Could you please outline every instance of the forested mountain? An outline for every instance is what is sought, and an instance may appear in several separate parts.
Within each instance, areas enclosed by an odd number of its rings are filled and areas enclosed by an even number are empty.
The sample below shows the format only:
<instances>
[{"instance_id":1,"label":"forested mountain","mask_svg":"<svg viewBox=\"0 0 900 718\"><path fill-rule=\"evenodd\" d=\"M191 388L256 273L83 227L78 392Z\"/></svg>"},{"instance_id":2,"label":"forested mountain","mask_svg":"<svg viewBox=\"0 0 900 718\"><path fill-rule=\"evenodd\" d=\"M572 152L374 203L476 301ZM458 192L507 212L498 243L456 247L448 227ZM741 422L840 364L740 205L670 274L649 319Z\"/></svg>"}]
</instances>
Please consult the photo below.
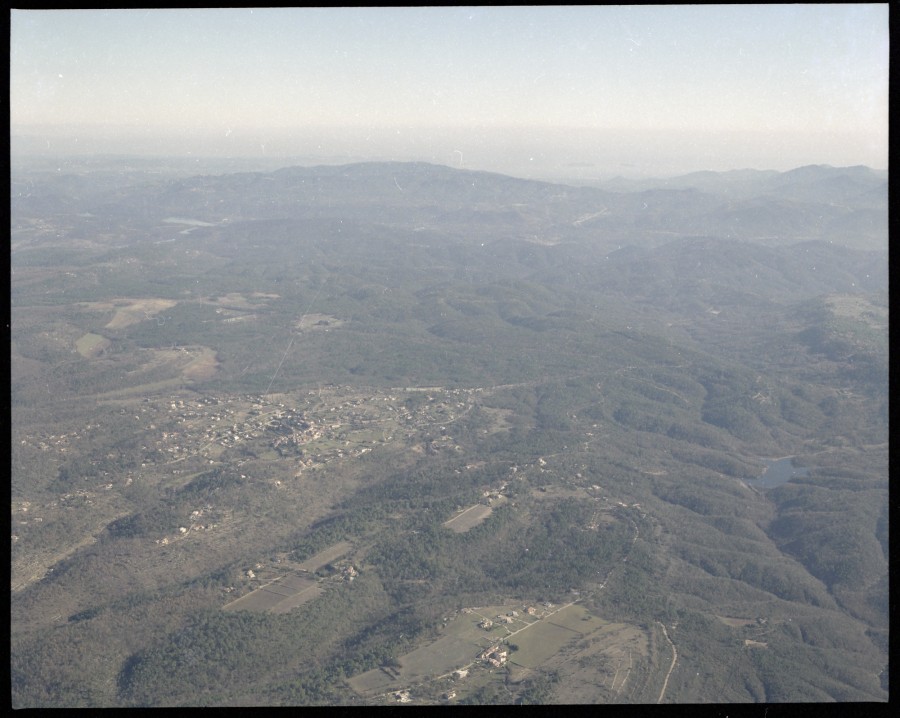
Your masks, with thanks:
<instances>
[{"instance_id":1,"label":"forested mountain","mask_svg":"<svg viewBox=\"0 0 900 718\"><path fill-rule=\"evenodd\" d=\"M811 166L784 173L743 171L577 187L419 163L375 163L197 175L100 160L50 172L18 163L11 179L12 691L14 707L458 703L886 701L888 625L888 354L886 175L866 168Z\"/></svg>"}]
</instances>

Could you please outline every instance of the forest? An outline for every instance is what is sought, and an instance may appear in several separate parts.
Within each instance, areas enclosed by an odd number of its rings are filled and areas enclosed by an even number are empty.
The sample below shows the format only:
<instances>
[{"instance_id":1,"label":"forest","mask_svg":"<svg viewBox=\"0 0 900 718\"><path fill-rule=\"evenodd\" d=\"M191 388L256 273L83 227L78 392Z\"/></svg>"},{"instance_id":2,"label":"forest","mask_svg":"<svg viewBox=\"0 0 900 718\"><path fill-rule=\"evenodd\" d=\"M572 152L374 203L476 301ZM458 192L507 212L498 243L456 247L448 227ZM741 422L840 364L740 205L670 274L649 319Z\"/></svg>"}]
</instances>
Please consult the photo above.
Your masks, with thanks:
<instances>
[{"instance_id":1,"label":"forest","mask_svg":"<svg viewBox=\"0 0 900 718\"><path fill-rule=\"evenodd\" d=\"M72 158L61 172L17 162L11 181L11 687L13 707L393 705L404 688L417 705L568 703L575 684L596 683L592 702L740 703L885 702L888 697L888 319L886 174L863 168L815 167L751 178L719 194L709 176L631 188L567 186L419 163L380 163L205 175L148 171L119 157L87 164ZM461 637L510 646L502 667L479 662L465 678L437 669L405 686L414 653ZM524 634L478 631L472 610L495 606L538 607L533 630L576 636L545 657ZM287 610L222 610L237 600L270 594L290 578L314 589ZM756 485L769 463L786 457L802 470L776 487ZM553 623L552 608L570 604L585 609L582 618ZM391 690L359 689L372 670L381 671ZM604 642L615 630L637 638L629 649Z\"/></svg>"}]
</instances>

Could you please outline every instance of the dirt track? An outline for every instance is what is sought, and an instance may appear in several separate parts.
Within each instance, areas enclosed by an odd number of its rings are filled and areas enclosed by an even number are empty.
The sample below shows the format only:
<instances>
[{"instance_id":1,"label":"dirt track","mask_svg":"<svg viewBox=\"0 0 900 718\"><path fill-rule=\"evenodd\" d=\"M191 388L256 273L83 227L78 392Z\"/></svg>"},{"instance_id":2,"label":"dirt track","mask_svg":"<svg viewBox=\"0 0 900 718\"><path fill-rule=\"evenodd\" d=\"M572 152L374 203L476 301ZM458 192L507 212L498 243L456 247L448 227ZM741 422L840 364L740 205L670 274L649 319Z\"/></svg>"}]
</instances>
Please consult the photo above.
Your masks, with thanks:
<instances>
[{"instance_id":1,"label":"dirt track","mask_svg":"<svg viewBox=\"0 0 900 718\"><path fill-rule=\"evenodd\" d=\"M672 648L673 655L671 664L664 681L657 703L659 704L663 701L669 678L676 664L677 658L677 651L673 643L669 637L665 625L660 622L658 622L663 631L665 637Z\"/></svg>"}]
</instances>

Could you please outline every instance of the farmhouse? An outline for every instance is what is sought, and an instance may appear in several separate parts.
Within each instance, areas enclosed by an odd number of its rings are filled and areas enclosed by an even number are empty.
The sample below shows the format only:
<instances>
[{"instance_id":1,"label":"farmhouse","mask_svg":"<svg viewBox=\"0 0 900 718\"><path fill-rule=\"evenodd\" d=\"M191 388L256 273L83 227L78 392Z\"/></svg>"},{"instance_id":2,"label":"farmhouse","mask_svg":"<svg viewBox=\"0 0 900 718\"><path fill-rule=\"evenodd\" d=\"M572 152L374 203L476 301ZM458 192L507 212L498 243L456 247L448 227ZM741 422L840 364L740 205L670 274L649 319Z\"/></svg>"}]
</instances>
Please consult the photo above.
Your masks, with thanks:
<instances>
[{"instance_id":1,"label":"farmhouse","mask_svg":"<svg viewBox=\"0 0 900 718\"><path fill-rule=\"evenodd\" d=\"M479 658L488 662L495 667L500 667L506 662L508 655L508 651L505 650L501 650L499 645L494 645L480 654Z\"/></svg>"},{"instance_id":2,"label":"farmhouse","mask_svg":"<svg viewBox=\"0 0 900 718\"><path fill-rule=\"evenodd\" d=\"M479 626L479 627L485 630L489 630L493 627L493 622L489 619L485 619L477 625Z\"/></svg>"}]
</instances>

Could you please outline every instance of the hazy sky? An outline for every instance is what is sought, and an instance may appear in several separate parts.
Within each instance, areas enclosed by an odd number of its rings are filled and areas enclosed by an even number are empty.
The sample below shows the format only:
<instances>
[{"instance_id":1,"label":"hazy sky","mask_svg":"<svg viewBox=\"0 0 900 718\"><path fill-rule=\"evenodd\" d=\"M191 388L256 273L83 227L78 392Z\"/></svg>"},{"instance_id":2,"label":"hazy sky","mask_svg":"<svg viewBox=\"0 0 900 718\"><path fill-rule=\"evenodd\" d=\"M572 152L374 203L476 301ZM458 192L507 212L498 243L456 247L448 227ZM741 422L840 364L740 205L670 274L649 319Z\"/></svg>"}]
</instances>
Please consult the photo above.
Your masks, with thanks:
<instances>
[{"instance_id":1,"label":"hazy sky","mask_svg":"<svg viewBox=\"0 0 900 718\"><path fill-rule=\"evenodd\" d=\"M11 11L10 109L14 151L316 156L355 159L419 159L474 168L535 174L574 171L603 175L749 167L783 169L810 163L887 165L889 28L886 4L787 5L278 9L102 10Z\"/></svg>"}]
</instances>

